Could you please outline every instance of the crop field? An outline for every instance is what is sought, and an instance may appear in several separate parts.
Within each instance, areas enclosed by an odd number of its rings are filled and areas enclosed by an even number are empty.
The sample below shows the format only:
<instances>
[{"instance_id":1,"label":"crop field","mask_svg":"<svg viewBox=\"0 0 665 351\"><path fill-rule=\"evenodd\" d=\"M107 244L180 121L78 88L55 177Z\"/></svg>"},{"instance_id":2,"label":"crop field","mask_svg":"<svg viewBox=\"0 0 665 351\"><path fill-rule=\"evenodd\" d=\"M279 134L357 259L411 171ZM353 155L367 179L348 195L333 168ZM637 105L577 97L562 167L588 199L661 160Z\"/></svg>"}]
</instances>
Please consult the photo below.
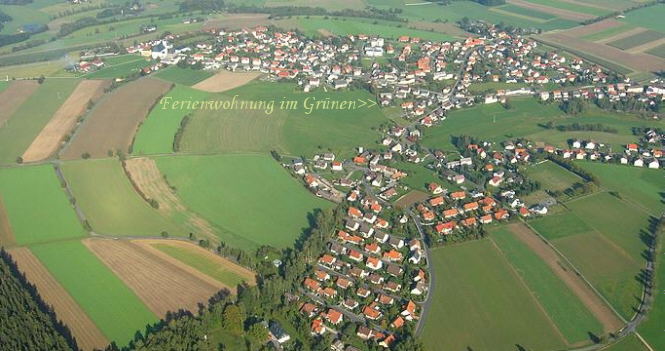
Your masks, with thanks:
<instances>
[{"instance_id":1,"label":"crop field","mask_svg":"<svg viewBox=\"0 0 665 351\"><path fill-rule=\"evenodd\" d=\"M497 7L493 7L492 10L496 10L505 11L510 13L535 19L536 20L540 19L541 20L549 20L557 18L555 15L540 11L532 9L516 6L511 4L503 6Z\"/></svg>"},{"instance_id":2,"label":"crop field","mask_svg":"<svg viewBox=\"0 0 665 351\"><path fill-rule=\"evenodd\" d=\"M196 271L188 269L181 264L166 260L141 246L133 242L107 239L85 239L83 244L136 294L143 303L158 317L164 318L169 311L176 311L184 309L194 313L198 312L198 304L207 302L209 298L227 286Z\"/></svg>"},{"instance_id":3,"label":"crop field","mask_svg":"<svg viewBox=\"0 0 665 351\"><path fill-rule=\"evenodd\" d=\"M604 164L592 162L581 162L577 164L589 171L599 178L602 186L610 190L618 193L621 198L648 213L655 215L660 214L665 208L663 189L665 189L665 171L619 165Z\"/></svg>"},{"instance_id":4,"label":"crop field","mask_svg":"<svg viewBox=\"0 0 665 351\"><path fill-rule=\"evenodd\" d=\"M121 78L129 76L150 65L150 62L144 58L139 56L130 56L135 59L115 64L107 64L100 70L82 75L88 79L98 79Z\"/></svg>"},{"instance_id":5,"label":"crop field","mask_svg":"<svg viewBox=\"0 0 665 351\"><path fill-rule=\"evenodd\" d=\"M159 98L171 88L171 84L160 80L147 78L138 80L118 88L105 99L99 103L83 123L62 155L64 159L77 159L86 154L94 158L108 157L110 153L122 152L127 153L138 127L153 106L157 103Z\"/></svg>"},{"instance_id":6,"label":"crop field","mask_svg":"<svg viewBox=\"0 0 665 351\"><path fill-rule=\"evenodd\" d=\"M526 173L528 177L541 183L545 189L556 191L561 191L573 185L575 182L584 182L580 177L553 162L548 161L531 166L526 169Z\"/></svg>"},{"instance_id":7,"label":"crop field","mask_svg":"<svg viewBox=\"0 0 665 351\"><path fill-rule=\"evenodd\" d=\"M228 91L242 86L259 77L262 74L258 72L231 72L223 70L214 75L193 85L193 88L208 92L216 92L216 93Z\"/></svg>"},{"instance_id":8,"label":"crop field","mask_svg":"<svg viewBox=\"0 0 665 351\"><path fill-rule=\"evenodd\" d=\"M621 341L606 348L600 349L603 351L649 351L640 340L633 334L629 334L628 336L624 337Z\"/></svg>"},{"instance_id":9,"label":"crop field","mask_svg":"<svg viewBox=\"0 0 665 351\"><path fill-rule=\"evenodd\" d=\"M606 29L602 30L586 35L582 36L582 38L589 41L598 42L604 42L613 38L617 36L621 36L629 32L635 28L633 26L626 23L615 21L616 26L610 27ZM569 35L575 29L568 31ZM584 27L590 27L594 25L589 25Z\"/></svg>"},{"instance_id":10,"label":"crop field","mask_svg":"<svg viewBox=\"0 0 665 351\"><path fill-rule=\"evenodd\" d=\"M185 68L173 67L165 68L154 75L161 79L175 83L184 85L191 86L212 76L214 74L208 71L198 70Z\"/></svg>"},{"instance_id":11,"label":"crop field","mask_svg":"<svg viewBox=\"0 0 665 351\"><path fill-rule=\"evenodd\" d=\"M662 18L665 18L665 4L659 4L654 6L650 6L626 13L626 18L622 20L624 22L658 31L665 34L665 23Z\"/></svg>"},{"instance_id":12,"label":"crop field","mask_svg":"<svg viewBox=\"0 0 665 351\"><path fill-rule=\"evenodd\" d=\"M174 138L179 128L184 117L190 112L185 110L171 109L165 109L158 103L153 108L144 122L140 126L132 147L132 153L136 155L141 155L167 153L173 152ZM193 100L205 99L208 95L207 93L181 85L177 85L163 97L175 101L192 99Z\"/></svg>"},{"instance_id":13,"label":"crop field","mask_svg":"<svg viewBox=\"0 0 665 351\"><path fill-rule=\"evenodd\" d=\"M624 50L630 49L665 37L663 33L651 30L647 30L634 35L629 36L618 40L609 42L608 45Z\"/></svg>"},{"instance_id":14,"label":"crop field","mask_svg":"<svg viewBox=\"0 0 665 351\"><path fill-rule=\"evenodd\" d=\"M309 93L298 92L293 85L284 83L253 82L239 88L217 95L210 95L209 100L230 100L237 95L237 100L254 101L270 101L281 98L298 101L300 108L296 110L282 110L278 108L279 99L272 114L267 114L264 109L244 110L240 114L238 110L196 111L185 129L180 146L181 151L197 153L224 152L268 152L272 150L291 155L309 155L327 150L333 151L340 157L350 156L350 146L362 145L366 146L377 145L380 134L376 128L388 121L380 109L376 107L351 110L314 110L309 116L303 107L304 99L309 98L309 103L326 99L343 101L374 98L364 91L352 91L326 92L319 90Z\"/></svg>"},{"instance_id":15,"label":"crop field","mask_svg":"<svg viewBox=\"0 0 665 351\"><path fill-rule=\"evenodd\" d=\"M39 86L38 81L27 80L21 81L3 82L3 87L0 91L0 127L1 129L14 113L31 95Z\"/></svg>"},{"instance_id":16,"label":"crop field","mask_svg":"<svg viewBox=\"0 0 665 351\"><path fill-rule=\"evenodd\" d=\"M61 284L99 328L108 340L117 342L119 346L123 346L134 337L136 331L145 329L147 325L157 322L158 317L146 307L132 290L128 287L90 251L80 241L64 241L56 243L33 246L31 250L59 283Z\"/></svg>"},{"instance_id":17,"label":"crop field","mask_svg":"<svg viewBox=\"0 0 665 351\"><path fill-rule=\"evenodd\" d=\"M565 1L547 0L524 0L530 3L549 7L565 11L569 11L575 13L586 14L595 17L602 16L607 14L611 12L609 9L601 7L587 6L583 3L577 2L570 3ZM514 0L508 1L512 3Z\"/></svg>"},{"instance_id":18,"label":"crop field","mask_svg":"<svg viewBox=\"0 0 665 351\"><path fill-rule=\"evenodd\" d=\"M96 80L82 80L69 97L55 113L51 119L37 136L22 156L24 162L30 162L43 160L55 153L66 135L71 131L78 119L87 109L90 102L96 102L104 93L104 89L110 85L110 81Z\"/></svg>"},{"instance_id":19,"label":"crop field","mask_svg":"<svg viewBox=\"0 0 665 351\"><path fill-rule=\"evenodd\" d=\"M329 207L330 203L315 197L296 181L275 161L269 155L245 154L228 154L213 156L190 156L160 157L156 158L157 164L169 183L177 189L176 193L187 207L223 230L219 235L221 240L232 246L248 249L252 249L262 245L271 245L278 248L289 247L309 225L310 216L315 209Z\"/></svg>"},{"instance_id":20,"label":"crop field","mask_svg":"<svg viewBox=\"0 0 665 351\"><path fill-rule=\"evenodd\" d=\"M15 242L20 245L30 244L53 241L68 238L83 237L85 233L59 182L54 169L49 165L42 165L0 169L0 196L5 207Z\"/></svg>"},{"instance_id":21,"label":"crop field","mask_svg":"<svg viewBox=\"0 0 665 351\"><path fill-rule=\"evenodd\" d=\"M46 302L52 306L58 317L63 320L71 330L73 335L77 340L78 346L85 350L100 349L104 348L110 343L86 313L67 291L49 272L46 268L28 248L24 247L10 249L9 251L13 259L16 261L19 268L26 276L29 281L35 285L40 295Z\"/></svg>"},{"instance_id":22,"label":"crop field","mask_svg":"<svg viewBox=\"0 0 665 351\"><path fill-rule=\"evenodd\" d=\"M525 349L551 350L565 348L566 342L522 280L506 258L490 240L480 240L450 247L437 249L432 252L432 262L438 275L447 278L434 287L432 302L422 334L423 341L427 349L434 350L438 349L461 350L470 349L479 350L512 351L518 349L517 345ZM515 318L515 311L519 311L519 318Z\"/></svg>"},{"instance_id":23,"label":"crop field","mask_svg":"<svg viewBox=\"0 0 665 351\"><path fill-rule=\"evenodd\" d=\"M123 236L131 235L148 236L159 236L164 230L172 236L185 235L185 230L168 218L163 216L140 197L125 174L119 161L112 159L97 160L75 161L65 163L62 168L66 179L70 186L78 204L95 232Z\"/></svg>"},{"instance_id":24,"label":"crop field","mask_svg":"<svg viewBox=\"0 0 665 351\"><path fill-rule=\"evenodd\" d=\"M665 44L661 45L660 45L652 49L645 51L649 54L660 57L664 59L665 59Z\"/></svg>"},{"instance_id":25,"label":"crop field","mask_svg":"<svg viewBox=\"0 0 665 351\"><path fill-rule=\"evenodd\" d=\"M31 94L11 116L0 129L0 163L8 164L16 162L17 160L30 145L34 139L48 122L52 116L65 101L80 81L72 79L63 79L51 80L47 79L33 94Z\"/></svg>"},{"instance_id":26,"label":"crop field","mask_svg":"<svg viewBox=\"0 0 665 351\"><path fill-rule=\"evenodd\" d=\"M235 287L244 282L254 286L255 282L254 273L245 268L193 244L177 241L144 240L139 242L151 246L169 256L218 281L228 287L231 291L235 291Z\"/></svg>"},{"instance_id":27,"label":"crop field","mask_svg":"<svg viewBox=\"0 0 665 351\"><path fill-rule=\"evenodd\" d=\"M593 299L593 292L585 286L584 282L571 273L561 268L556 254L524 226L516 224L502 227L493 231L491 239L498 247L522 278L527 287L531 291L569 343L588 342L590 333L597 335L602 335L605 328L588 308L593 307L599 310L602 317L607 317L607 332L617 331L622 325L609 309L604 306L599 298ZM534 241L529 246L525 241L530 239Z\"/></svg>"}]
</instances>

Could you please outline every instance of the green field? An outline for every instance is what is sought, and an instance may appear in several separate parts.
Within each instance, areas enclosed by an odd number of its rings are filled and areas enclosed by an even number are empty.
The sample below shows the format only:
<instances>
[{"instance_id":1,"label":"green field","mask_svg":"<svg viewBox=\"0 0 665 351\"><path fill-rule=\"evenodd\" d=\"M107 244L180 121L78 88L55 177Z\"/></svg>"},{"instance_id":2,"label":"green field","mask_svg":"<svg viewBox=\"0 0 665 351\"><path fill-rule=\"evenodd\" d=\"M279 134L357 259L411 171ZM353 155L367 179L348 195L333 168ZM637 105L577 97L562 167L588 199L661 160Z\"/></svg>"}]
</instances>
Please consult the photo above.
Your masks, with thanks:
<instances>
[{"instance_id":1,"label":"green field","mask_svg":"<svg viewBox=\"0 0 665 351\"><path fill-rule=\"evenodd\" d=\"M132 147L132 153L136 155L168 153L173 152L174 137L180 127L183 117L188 114L188 111L169 109L160 109L161 104L156 104L140 127ZM169 97L175 101L193 99L205 99L208 93L181 85L177 85L164 96Z\"/></svg>"},{"instance_id":2,"label":"green field","mask_svg":"<svg viewBox=\"0 0 665 351\"><path fill-rule=\"evenodd\" d=\"M636 206L653 215L659 215L665 208L663 189L665 189L665 172L661 170L634 167L612 164L605 164L597 162L579 162L578 164L598 177L602 186L612 191L617 191L620 197Z\"/></svg>"},{"instance_id":3,"label":"green field","mask_svg":"<svg viewBox=\"0 0 665 351\"><path fill-rule=\"evenodd\" d=\"M120 78L128 76L139 71L145 67L149 66L150 62L143 57L131 55L123 56L123 59L118 58L116 62L109 60L105 61L105 65L101 70L89 73L84 75L85 78L90 79Z\"/></svg>"},{"instance_id":4,"label":"green field","mask_svg":"<svg viewBox=\"0 0 665 351\"><path fill-rule=\"evenodd\" d=\"M626 13L626 19L620 20L637 26L648 28L665 34L665 21L662 20L665 18L665 4L657 4L659 5L650 6Z\"/></svg>"},{"instance_id":5,"label":"green field","mask_svg":"<svg viewBox=\"0 0 665 351\"><path fill-rule=\"evenodd\" d=\"M0 81L0 92L1 92L6 89L9 85L9 82L7 81Z\"/></svg>"},{"instance_id":6,"label":"green field","mask_svg":"<svg viewBox=\"0 0 665 351\"><path fill-rule=\"evenodd\" d=\"M79 241L68 241L56 243L33 246L31 250L82 308L110 341L116 341L119 346L125 346L134 336L137 331L143 332L147 325L155 323L159 320L120 279L116 276Z\"/></svg>"},{"instance_id":7,"label":"green field","mask_svg":"<svg viewBox=\"0 0 665 351\"><path fill-rule=\"evenodd\" d=\"M319 90L309 93L297 92L293 84L281 83L268 83L256 81L222 94L211 94L209 100L230 100L237 94L237 100L252 101L271 101L277 99L273 113L268 115L264 110L231 110L195 111L185 130L180 149L185 152L201 153L220 152L267 152L274 150L286 154L311 157L315 153L319 153L330 149L341 157L351 156L353 147L362 145L367 147L378 146L380 134L377 128L388 121L378 107L364 108L353 110L315 110L308 116L302 105L305 99L311 102L328 99L342 101L361 99L373 99L371 95L364 91L352 90L334 92ZM279 102L283 99L299 101L300 107L295 110L279 110Z\"/></svg>"},{"instance_id":8,"label":"green field","mask_svg":"<svg viewBox=\"0 0 665 351\"><path fill-rule=\"evenodd\" d=\"M646 121L636 116L603 111L597 108L590 106L588 110L576 117L566 115L554 104L542 104L532 98L526 99L513 99L512 108L507 110L499 104L484 104L465 109L452 111L444 123L440 126L426 130L422 142L423 146L447 150L454 150L451 140L451 136L468 135L471 125L473 129L472 135L485 141L501 142L513 137L525 137L535 142L544 142L551 145L561 147L568 147L568 139L591 140L610 146L615 150L620 150L628 143L638 141L632 131L632 127L647 125L655 127L665 127L665 123L661 121ZM593 124L597 123L617 129L617 133L610 133L590 131L571 131L561 132L555 129L546 129L541 126L550 121L557 125L561 124L566 125L576 122Z\"/></svg>"},{"instance_id":9,"label":"green field","mask_svg":"<svg viewBox=\"0 0 665 351\"><path fill-rule=\"evenodd\" d=\"M221 229L220 238L228 244L247 249L252 249L262 245L271 245L278 248L290 247L309 225L309 216L316 208L326 208L332 205L315 197L296 181L275 161L267 155L249 154L227 154L212 156L190 156L160 157L156 158L158 166L188 208L202 216Z\"/></svg>"},{"instance_id":10,"label":"green field","mask_svg":"<svg viewBox=\"0 0 665 351\"><path fill-rule=\"evenodd\" d=\"M640 208L634 206L630 203L620 200L605 191L573 200L566 203L568 211L538 219L529 222L535 230L548 239L584 274L624 318L630 319L643 287L635 278L645 264L642 254L646 246L641 237L641 233L646 230L649 222L649 215Z\"/></svg>"},{"instance_id":11,"label":"green field","mask_svg":"<svg viewBox=\"0 0 665 351\"><path fill-rule=\"evenodd\" d=\"M307 35L314 36L318 36L322 35L321 30L325 30L337 35L363 34L370 35L380 35L385 38L397 38L402 35L414 37L418 37L425 40L440 41L448 41L456 39L449 35L437 32L428 31L409 28L408 24L404 23L383 21L379 22L374 20L355 18L333 17L327 19L323 17L317 17L303 18L298 18L297 23Z\"/></svg>"},{"instance_id":12,"label":"green field","mask_svg":"<svg viewBox=\"0 0 665 351\"><path fill-rule=\"evenodd\" d=\"M55 171L49 164L41 166L35 166L0 169L0 195L6 208L16 243L23 245L52 241L67 238L83 237L85 233L57 178Z\"/></svg>"},{"instance_id":13,"label":"green field","mask_svg":"<svg viewBox=\"0 0 665 351\"><path fill-rule=\"evenodd\" d=\"M572 291L568 287L551 269L548 265L513 234L509 228L503 226L492 231L492 239L506 256L510 263L519 273L528 287L533 293L569 343L573 344L578 342L589 341L589 333L596 335L603 335L603 327Z\"/></svg>"},{"instance_id":14,"label":"green field","mask_svg":"<svg viewBox=\"0 0 665 351\"><path fill-rule=\"evenodd\" d=\"M169 218L165 218L140 197L125 174L119 161L112 159L100 159L68 162L63 165L63 172L81 209L95 232L102 234L109 234L121 236L159 236L162 231L166 231L171 235L185 235L187 232Z\"/></svg>"},{"instance_id":15,"label":"green field","mask_svg":"<svg viewBox=\"0 0 665 351\"><path fill-rule=\"evenodd\" d=\"M545 20L551 20L557 18L557 16L547 13L536 10L521 7L514 5L504 5L506 6L495 7L492 9L498 9L519 15L524 16L531 17L536 19Z\"/></svg>"},{"instance_id":16,"label":"green field","mask_svg":"<svg viewBox=\"0 0 665 351\"><path fill-rule=\"evenodd\" d=\"M634 334L630 334L622 339L617 343L610 346L606 348L600 349L603 351L649 351L639 340Z\"/></svg>"},{"instance_id":17,"label":"green field","mask_svg":"<svg viewBox=\"0 0 665 351\"><path fill-rule=\"evenodd\" d=\"M3 127L0 128L0 164L4 164L15 163L17 160L30 145L34 139L48 122L52 116L71 93L80 81L73 79L47 79L13 114Z\"/></svg>"},{"instance_id":18,"label":"green field","mask_svg":"<svg viewBox=\"0 0 665 351\"><path fill-rule=\"evenodd\" d=\"M646 320L639 326L638 330L651 346L656 350L665 348L665 332L663 329L663 322L665 319L665 238L661 232L659 239L658 249L656 251L655 285L654 290L655 298L652 305Z\"/></svg>"},{"instance_id":19,"label":"green field","mask_svg":"<svg viewBox=\"0 0 665 351\"><path fill-rule=\"evenodd\" d=\"M526 174L528 177L541 183L542 187L545 189L555 191L561 191L568 188L575 183L584 181L580 177L555 163L550 161L546 161L526 168Z\"/></svg>"},{"instance_id":20,"label":"green field","mask_svg":"<svg viewBox=\"0 0 665 351\"><path fill-rule=\"evenodd\" d=\"M438 183L450 191L458 190L459 186L455 184L452 184L438 176L435 172L425 167L425 164L417 164L406 162L397 162L392 166L409 174L402 182L413 189L429 192L427 186L431 183Z\"/></svg>"},{"instance_id":21,"label":"green field","mask_svg":"<svg viewBox=\"0 0 665 351\"><path fill-rule=\"evenodd\" d=\"M438 276L446 278L438 281L432 292L434 294L421 337L428 350L491 350L495 351L518 350L518 345L524 349L548 350L565 348L565 342L555 331L552 324L507 260L489 240L480 240L445 248L436 249L432 253L432 261Z\"/></svg>"},{"instance_id":22,"label":"green field","mask_svg":"<svg viewBox=\"0 0 665 351\"><path fill-rule=\"evenodd\" d=\"M433 22L438 20L453 23L458 21L465 17L486 21L497 24L500 23L508 23L514 26L526 28L538 28L546 31L548 30L569 28L578 24L576 22L557 18L551 20L545 21L541 19L534 20L515 14L492 11L493 7L485 6L473 1L454 1L447 5L440 5L434 2L413 6L406 6L404 0L367 0L369 5L384 9L397 8L402 10L399 17L404 17L412 21L422 21Z\"/></svg>"},{"instance_id":23,"label":"green field","mask_svg":"<svg viewBox=\"0 0 665 351\"><path fill-rule=\"evenodd\" d=\"M209 71L197 70L185 68L181 68L176 66L171 66L156 73L155 76L161 79L188 86L191 86L212 76L214 74Z\"/></svg>"},{"instance_id":24,"label":"green field","mask_svg":"<svg viewBox=\"0 0 665 351\"><path fill-rule=\"evenodd\" d=\"M622 24L612 27L580 37L585 40L592 41L597 41L617 35L623 32L634 28L634 26L627 23L620 23Z\"/></svg>"},{"instance_id":25,"label":"green field","mask_svg":"<svg viewBox=\"0 0 665 351\"><path fill-rule=\"evenodd\" d=\"M202 255L197 254L195 251L186 249L186 248L161 244L155 244L154 247L174 258L217 280L222 283L232 288L242 283L245 279L239 275L231 271Z\"/></svg>"},{"instance_id":26,"label":"green field","mask_svg":"<svg viewBox=\"0 0 665 351\"><path fill-rule=\"evenodd\" d=\"M608 45L624 50L630 49L665 37L663 33L651 30L643 32L620 39L607 43Z\"/></svg>"}]
</instances>

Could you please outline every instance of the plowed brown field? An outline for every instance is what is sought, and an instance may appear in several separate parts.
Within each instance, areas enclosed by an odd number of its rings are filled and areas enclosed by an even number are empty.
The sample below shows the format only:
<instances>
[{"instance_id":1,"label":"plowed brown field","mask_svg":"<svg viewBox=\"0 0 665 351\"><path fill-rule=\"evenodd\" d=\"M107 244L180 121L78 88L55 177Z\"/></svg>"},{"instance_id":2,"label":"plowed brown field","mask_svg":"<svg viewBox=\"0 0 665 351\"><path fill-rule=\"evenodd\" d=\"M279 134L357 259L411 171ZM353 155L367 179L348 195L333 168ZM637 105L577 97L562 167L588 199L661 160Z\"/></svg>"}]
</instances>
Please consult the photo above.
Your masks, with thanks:
<instances>
[{"instance_id":1,"label":"plowed brown field","mask_svg":"<svg viewBox=\"0 0 665 351\"><path fill-rule=\"evenodd\" d=\"M34 80L22 80L20 81L14 81L4 90L0 94L0 129L12 115L28 98L37 88L40 85Z\"/></svg>"},{"instance_id":2,"label":"plowed brown field","mask_svg":"<svg viewBox=\"0 0 665 351\"><path fill-rule=\"evenodd\" d=\"M160 317L164 317L168 311L177 311L181 309L197 312L199 303L207 304L208 299L221 290L229 288L225 285L191 268L176 260L167 260L148 249L143 245L139 245L132 241L127 241L103 239L85 239L84 244L128 286L132 289L148 308Z\"/></svg>"},{"instance_id":3,"label":"plowed brown field","mask_svg":"<svg viewBox=\"0 0 665 351\"><path fill-rule=\"evenodd\" d=\"M172 84L158 79L143 78L118 88L96 106L94 110L84 122L63 154L63 159L80 159L85 152L94 158L107 157L109 151L120 151L127 153L139 125L160 97L169 90Z\"/></svg>"},{"instance_id":4,"label":"plowed brown field","mask_svg":"<svg viewBox=\"0 0 665 351\"><path fill-rule=\"evenodd\" d=\"M202 81L193 86L193 88L209 92L224 92L246 84L260 76L262 74L258 72L246 72L238 73L227 71L221 71L213 76Z\"/></svg>"},{"instance_id":5,"label":"plowed brown field","mask_svg":"<svg viewBox=\"0 0 665 351\"><path fill-rule=\"evenodd\" d=\"M12 248L9 252L18 265L19 269L24 273L29 281L36 286L39 293L44 300L52 306L58 318L62 320L70 329L77 342L78 346L86 351L97 349L103 349L108 345L108 341L84 311L32 253L28 248Z\"/></svg>"},{"instance_id":6,"label":"plowed brown field","mask_svg":"<svg viewBox=\"0 0 665 351\"><path fill-rule=\"evenodd\" d=\"M77 120L86 110L89 101L96 101L104 94L104 89L110 85L110 81L98 80L83 80L76 88L73 92L58 110L25 152L22 157L25 162L39 161L47 158L56 152L62 140L71 130L74 126Z\"/></svg>"}]
</instances>

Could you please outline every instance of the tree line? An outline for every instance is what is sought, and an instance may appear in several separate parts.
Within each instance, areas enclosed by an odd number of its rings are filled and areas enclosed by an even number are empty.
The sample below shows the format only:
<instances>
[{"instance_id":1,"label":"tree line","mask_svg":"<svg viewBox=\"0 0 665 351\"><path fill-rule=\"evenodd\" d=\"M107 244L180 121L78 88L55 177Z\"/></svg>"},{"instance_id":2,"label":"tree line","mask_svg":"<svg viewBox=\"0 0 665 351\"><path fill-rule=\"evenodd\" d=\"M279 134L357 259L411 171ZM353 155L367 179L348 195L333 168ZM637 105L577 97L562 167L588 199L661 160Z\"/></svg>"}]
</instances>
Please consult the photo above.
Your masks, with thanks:
<instances>
[{"instance_id":1,"label":"tree line","mask_svg":"<svg viewBox=\"0 0 665 351\"><path fill-rule=\"evenodd\" d=\"M64 351L79 350L68 328L58 320L51 307L42 300L34 286L28 282L25 276L19 271L17 266L9 254L4 249L0 247L0 341L0 348L7 350L45 350Z\"/></svg>"}]
</instances>

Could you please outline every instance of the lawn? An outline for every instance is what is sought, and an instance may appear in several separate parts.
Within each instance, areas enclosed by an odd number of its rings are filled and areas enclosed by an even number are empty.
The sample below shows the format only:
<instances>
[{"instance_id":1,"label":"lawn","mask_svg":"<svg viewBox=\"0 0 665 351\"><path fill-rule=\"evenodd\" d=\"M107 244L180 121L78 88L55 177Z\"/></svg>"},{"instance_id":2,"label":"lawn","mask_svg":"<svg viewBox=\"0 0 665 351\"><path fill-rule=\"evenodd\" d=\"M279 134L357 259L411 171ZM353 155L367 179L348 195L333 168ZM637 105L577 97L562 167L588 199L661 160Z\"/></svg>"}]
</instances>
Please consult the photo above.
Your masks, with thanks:
<instances>
[{"instance_id":1,"label":"lawn","mask_svg":"<svg viewBox=\"0 0 665 351\"><path fill-rule=\"evenodd\" d=\"M158 157L156 162L169 183L176 188L177 194L187 207L223 230L219 235L221 240L230 245L246 249L254 249L261 245L271 245L278 248L290 247L310 225L311 215L315 209L332 207L330 203L315 197L296 181L274 160L270 156L261 154L227 154L211 156L192 156Z\"/></svg>"},{"instance_id":2,"label":"lawn","mask_svg":"<svg viewBox=\"0 0 665 351\"><path fill-rule=\"evenodd\" d=\"M88 79L123 78L139 71L145 67L149 66L151 63L144 58L139 56L128 56L135 59L124 61L122 60L118 63L107 63L101 70L89 73L82 76Z\"/></svg>"},{"instance_id":3,"label":"lawn","mask_svg":"<svg viewBox=\"0 0 665 351\"><path fill-rule=\"evenodd\" d=\"M453 184L440 177L433 171L426 167L425 164L417 164L406 162L396 162L394 167L407 173L407 177L403 181L406 185L413 189L429 192L427 186L431 183L437 183L442 184L442 186L450 191L454 191L459 189L458 184Z\"/></svg>"},{"instance_id":4,"label":"lawn","mask_svg":"<svg viewBox=\"0 0 665 351\"><path fill-rule=\"evenodd\" d=\"M607 43L608 45L624 50L630 49L665 37L665 34L660 32L651 30L648 30L643 32L620 39Z\"/></svg>"},{"instance_id":5,"label":"lawn","mask_svg":"<svg viewBox=\"0 0 665 351\"><path fill-rule=\"evenodd\" d=\"M665 204L663 201L665 198L665 171L652 169L642 168L613 164L605 164L597 162L581 162L576 163L599 178L601 185L609 190L618 192L619 196L653 215L659 215L665 208Z\"/></svg>"},{"instance_id":6,"label":"lawn","mask_svg":"<svg viewBox=\"0 0 665 351\"><path fill-rule=\"evenodd\" d=\"M155 244L154 247L172 257L184 263L230 287L233 288L245 281L241 276L233 272L204 256L197 253L193 250L181 247L162 244Z\"/></svg>"},{"instance_id":7,"label":"lawn","mask_svg":"<svg viewBox=\"0 0 665 351\"><path fill-rule=\"evenodd\" d=\"M596 335L603 335L603 328L599 321L595 318L582 302L539 256L532 251L511 232L509 228L502 226L492 231L492 239L506 256L510 263L522 277L524 281L570 344L589 340L589 333Z\"/></svg>"},{"instance_id":8,"label":"lawn","mask_svg":"<svg viewBox=\"0 0 665 351\"><path fill-rule=\"evenodd\" d=\"M57 243L32 246L31 250L82 308L110 341L116 341L119 346L124 346L133 338L136 332L145 330L146 325L157 322L158 318L143 304L135 294L79 241L67 241Z\"/></svg>"},{"instance_id":9,"label":"lawn","mask_svg":"<svg viewBox=\"0 0 665 351\"><path fill-rule=\"evenodd\" d=\"M526 168L526 174L529 178L540 182L543 188L547 190L557 191L561 191L570 187L575 183L584 181L580 177L553 162L546 161Z\"/></svg>"},{"instance_id":10,"label":"lawn","mask_svg":"<svg viewBox=\"0 0 665 351\"><path fill-rule=\"evenodd\" d=\"M156 77L182 85L191 86L212 76L214 74L209 71L197 70L186 68L181 68L176 66L172 66L162 70L155 74Z\"/></svg>"},{"instance_id":11,"label":"lawn","mask_svg":"<svg viewBox=\"0 0 665 351\"><path fill-rule=\"evenodd\" d=\"M16 243L23 245L45 242L68 238L84 237L85 233L57 178L55 171L50 165L0 169L0 195L6 208Z\"/></svg>"},{"instance_id":12,"label":"lawn","mask_svg":"<svg viewBox=\"0 0 665 351\"><path fill-rule=\"evenodd\" d=\"M555 332L554 327L507 260L489 240L479 240L451 247L437 249L432 252L432 263L438 276L446 278L438 281L434 289L432 302L423 331L422 339L428 350L491 350L496 351L524 349L548 350L565 348L565 341Z\"/></svg>"},{"instance_id":13,"label":"lawn","mask_svg":"<svg viewBox=\"0 0 665 351\"><path fill-rule=\"evenodd\" d=\"M236 100L251 101L276 101L273 113L268 115L264 110L219 110L194 112L182 138L181 150L185 152L203 153L216 152L268 152L272 150L291 155L310 157L314 154L330 149L340 157L349 157L353 152L352 148L356 146L377 147L380 136L378 127L383 124L387 124L388 120L377 106L369 108L365 107L354 110L315 110L309 115L303 105L306 98L309 102L325 100L347 101L361 99L374 99L367 91L352 90L335 92L319 90L309 93L296 91L295 85L286 83L270 83L254 81L234 90L219 94L211 94L209 99L228 101L237 96ZM278 105L283 99L297 101L300 106L294 110L280 110Z\"/></svg>"},{"instance_id":14,"label":"lawn","mask_svg":"<svg viewBox=\"0 0 665 351\"><path fill-rule=\"evenodd\" d=\"M135 190L125 174L119 161L112 159L73 161L63 164L63 172L79 205L93 229L96 233L124 236L159 236L161 232L165 231L174 236L185 235L187 232L169 218L165 218L145 201L141 197Z\"/></svg>"},{"instance_id":15,"label":"lawn","mask_svg":"<svg viewBox=\"0 0 665 351\"><path fill-rule=\"evenodd\" d=\"M132 153L137 155L167 153L173 152L174 137L180 127L183 117L189 113L188 111L172 109L162 109L160 104L156 104L140 127L134 141L132 149ZM207 97L208 93L177 84L165 97L169 97L176 101L192 99L203 99Z\"/></svg>"},{"instance_id":16,"label":"lawn","mask_svg":"<svg viewBox=\"0 0 665 351\"><path fill-rule=\"evenodd\" d=\"M0 128L0 164L4 164L15 163L50 119L55 112L69 96L79 82L79 80L71 79L47 79L14 113L2 128Z\"/></svg>"}]
</instances>

